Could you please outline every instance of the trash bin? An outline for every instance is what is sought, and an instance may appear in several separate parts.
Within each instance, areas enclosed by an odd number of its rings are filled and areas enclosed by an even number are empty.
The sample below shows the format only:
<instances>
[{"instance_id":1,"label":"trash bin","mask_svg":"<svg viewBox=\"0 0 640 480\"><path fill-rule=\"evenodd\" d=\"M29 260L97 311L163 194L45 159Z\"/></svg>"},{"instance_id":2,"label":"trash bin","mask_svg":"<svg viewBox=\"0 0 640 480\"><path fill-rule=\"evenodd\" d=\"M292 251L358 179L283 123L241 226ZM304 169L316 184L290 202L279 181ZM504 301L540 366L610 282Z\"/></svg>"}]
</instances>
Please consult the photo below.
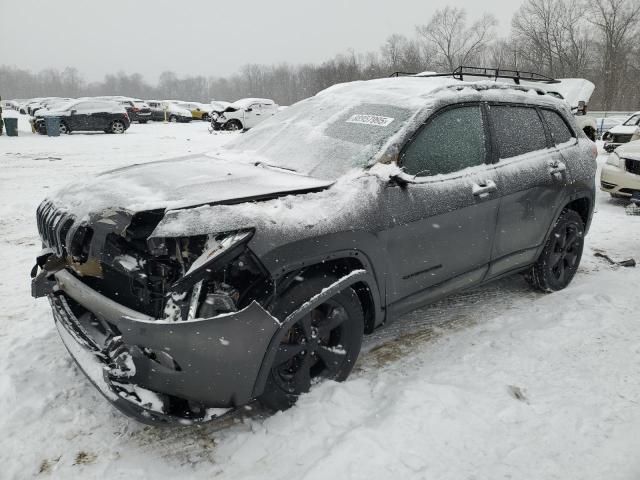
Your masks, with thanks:
<instances>
[{"instance_id":1,"label":"trash bin","mask_svg":"<svg viewBox=\"0 0 640 480\"><path fill-rule=\"evenodd\" d=\"M7 137L8 136L18 136L18 119L9 117L3 119L6 130Z\"/></svg>"},{"instance_id":2,"label":"trash bin","mask_svg":"<svg viewBox=\"0 0 640 480\"><path fill-rule=\"evenodd\" d=\"M60 118L56 117L45 117L45 123L47 135L51 137L55 137L60 136Z\"/></svg>"}]
</instances>

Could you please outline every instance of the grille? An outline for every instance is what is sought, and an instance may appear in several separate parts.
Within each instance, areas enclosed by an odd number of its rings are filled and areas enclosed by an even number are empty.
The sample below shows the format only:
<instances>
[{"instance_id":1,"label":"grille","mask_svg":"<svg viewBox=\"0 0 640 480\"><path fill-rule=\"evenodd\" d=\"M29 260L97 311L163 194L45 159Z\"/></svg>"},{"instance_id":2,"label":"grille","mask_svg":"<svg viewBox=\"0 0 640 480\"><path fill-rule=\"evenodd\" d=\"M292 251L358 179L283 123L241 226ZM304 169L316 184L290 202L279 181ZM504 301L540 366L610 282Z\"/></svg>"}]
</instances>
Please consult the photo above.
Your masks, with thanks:
<instances>
[{"instance_id":1,"label":"grille","mask_svg":"<svg viewBox=\"0 0 640 480\"><path fill-rule=\"evenodd\" d=\"M640 161L638 160L626 159L625 162L627 171L633 174L640 175Z\"/></svg>"},{"instance_id":2,"label":"grille","mask_svg":"<svg viewBox=\"0 0 640 480\"><path fill-rule=\"evenodd\" d=\"M613 135L612 142L613 143L627 143L631 140L632 136L632 134L615 134L617 135Z\"/></svg>"},{"instance_id":3,"label":"grille","mask_svg":"<svg viewBox=\"0 0 640 480\"><path fill-rule=\"evenodd\" d=\"M62 257L66 255L67 239L67 234L74 222L74 217L55 208L51 202L45 201L37 208L37 223L40 236L44 245L52 249L58 257Z\"/></svg>"}]
</instances>

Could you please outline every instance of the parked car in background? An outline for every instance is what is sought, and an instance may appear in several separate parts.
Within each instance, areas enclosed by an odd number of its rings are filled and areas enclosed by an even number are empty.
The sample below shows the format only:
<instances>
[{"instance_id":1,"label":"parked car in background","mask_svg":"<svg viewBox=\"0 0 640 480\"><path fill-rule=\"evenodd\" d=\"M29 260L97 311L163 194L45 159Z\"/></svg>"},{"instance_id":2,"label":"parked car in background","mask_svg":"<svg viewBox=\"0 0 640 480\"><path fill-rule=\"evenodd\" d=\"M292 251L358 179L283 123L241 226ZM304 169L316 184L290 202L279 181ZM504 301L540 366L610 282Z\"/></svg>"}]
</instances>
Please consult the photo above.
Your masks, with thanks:
<instances>
[{"instance_id":1,"label":"parked car in background","mask_svg":"<svg viewBox=\"0 0 640 480\"><path fill-rule=\"evenodd\" d=\"M626 143L640 139L640 111L634 113L619 125L612 128L603 135L604 147L607 152L612 152L619 146Z\"/></svg>"},{"instance_id":2,"label":"parked car in background","mask_svg":"<svg viewBox=\"0 0 640 480\"><path fill-rule=\"evenodd\" d=\"M612 128L620 124L625 121L627 117L612 116L613 117L598 117L595 119L597 127L597 138L602 139L605 134Z\"/></svg>"},{"instance_id":3,"label":"parked car in background","mask_svg":"<svg viewBox=\"0 0 640 480\"><path fill-rule=\"evenodd\" d=\"M29 108L30 113L33 117L39 110L44 109L54 108L57 106L67 103L73 99L69 98L54 97L40 101L36 104L32 104Z\"/></svg>"},{"instance_id":4,"label":"parked car in background","mask_svg":"<svg viewBox=\"0 0 640 480\"><path fill-rule=\"evenodd\" d=\"M522 271L534 288L550 293L567 287L578 269L595 201L596 147L577 126L568 105L539 89L487 82L461 84L456 79L406 77L354 82L334 86L292 106L213 154L131 166L86 179L46 199L37 210L37 225L45 248L32 272L34 297L48 296L59 335L82 370L116 407L144 422L179 424L204 421L258 399L273 410L289 407L318 380L345 380L356 364L364 333L441 297Z\"/></svg>"},{"instance_id":5,"label":"parked car in background","mask_svg":"<svg viewBox=\"0 0 640 480\"><path fill-rule=\"evenodd\" d=\"M247 130L255 126L274 115L278 112L278 106L273 100L258 98L245 98L232 103L225 108L224 111L216 115L216 119L212 118L212 128L215 130Z\"/></svg>"},{"instance_id":6,"label":"parked car in background","mask_svg":"<svg viewBox=\"0 0 640 480\"><path fill-rule=\"evenodd\" d=\"M121 100L117 102L124 106L129 116L131 122L137 121L139 123L144 124L151 120L152 114L150 106L142 100Z\"/></svg>"},{"instance_id":7,"label":"parked car in background","mask_svg":"<svg viewBox=\"0 0 640 480\"><path fill-rule=\"evenodd\" d=\"M122 134L130 127L130 120L125 108L112 101L89 99L91 100L77 100L66 103L55 108L42 110L36 113L34 123L36 130L42 134L47 134L45 117L60 117L60 134L68 134L74 131L102 131L109 133Z\"/></svg>"},{"instance_id":8,"label":"parked car in background","mask_svg":"<svg viewBox=\"0 0 640 480\"><path fill-rule=\"evenodd\" d=\"M192 121L193 117L190 110L179 106L174 101L158 100L147 100L146 103L150 106L151 112L151 119L154 121L165 121L165 119L170 122L175 123L177 122L184 123Z\"/></svg>"},{"instance_id":9,"label":"parked car in background","mask_svg":"<svg viewBox=\"0 0 640 480\"><path fill-rule=\"evenodd\" d=\"M636 196L640 196L640 140L636 140L619 146L609 156L601 171L600 185L602 190L609 193L615 198L620 198Z\"/></svg>"},{"instance_id":10,"label":"parked car in background","mask_svg":"<svg viewBox=\"0 0 640 480\"><path fill-rule=\"evenodd\" d=\"M175 101L174 103L178 106L186 109L190 111L193 119L196 119L206 121L210 121L210 115L212 110L211 106L206 105L198 102L187 102Z\"/></svg>"}]
</instances>

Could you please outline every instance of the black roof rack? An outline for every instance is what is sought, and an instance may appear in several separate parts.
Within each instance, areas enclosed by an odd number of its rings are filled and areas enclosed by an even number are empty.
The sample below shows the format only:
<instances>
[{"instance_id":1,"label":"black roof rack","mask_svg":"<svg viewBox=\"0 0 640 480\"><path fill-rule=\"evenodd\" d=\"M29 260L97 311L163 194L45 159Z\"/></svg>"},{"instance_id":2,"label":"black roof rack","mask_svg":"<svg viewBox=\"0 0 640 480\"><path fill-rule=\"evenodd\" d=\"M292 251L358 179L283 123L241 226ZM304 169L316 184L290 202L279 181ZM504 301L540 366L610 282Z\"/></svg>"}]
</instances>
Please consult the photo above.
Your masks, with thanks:
<instances>
[{"instance_id":1,"label":"black roof rack","mask_svg":"<svg viewBox=\"0 0 640 480\"><path fill-rule=\"evenodd\" d=\"M450 73L437 73L420 75L420 74L404 72L394 72L390 77L411 76L415 76L427 78L436 77L452 77L462 81L464 80L464 76L484 77L496 79L509 79L513 80L515 84L519 85L521 80L532 82L540 82L550 84L560 82L556 79L538 73L515 70L495 68L466 66L460 66Z\"/></svg>"}]
</instances>

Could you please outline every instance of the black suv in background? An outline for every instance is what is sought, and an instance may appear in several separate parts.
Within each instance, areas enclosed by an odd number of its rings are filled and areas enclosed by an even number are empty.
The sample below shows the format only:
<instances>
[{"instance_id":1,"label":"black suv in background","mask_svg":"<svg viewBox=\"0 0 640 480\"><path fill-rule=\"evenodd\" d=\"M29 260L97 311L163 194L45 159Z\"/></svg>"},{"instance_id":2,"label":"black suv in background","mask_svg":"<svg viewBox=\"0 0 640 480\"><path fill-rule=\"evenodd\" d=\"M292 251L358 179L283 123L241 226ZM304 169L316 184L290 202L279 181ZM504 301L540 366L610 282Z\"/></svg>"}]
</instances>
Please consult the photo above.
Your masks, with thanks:
<instances>
[{"instance_id":1,"label":"black suv in background","mask_svg":"<svg viewBox=\"0 0 640 480\"><path fill-rule=\"evenodd\" d=\"M514 273L524 273L533 287L548 293L566 288L578 269L593 210L595 193L596 148L577 126L567 104L535 88L487 82L464 82L448 77L431 78L414 76L338 84L275 115L215 154L131 166L106 173L63 190L44 201L37 210L38 229L46 249L33 271L33 296L48 296L59 333L75 360L105 396L121 410L145 422L203 421L257 399L273 409L287 408L318 379L346 380L359 354L363 335L411 310L450 294Z\"/></svg>"},{"instance_id":2,"label":"black suv in background","mask_svg":"<svg viewBox=\"0 0 640 480\"><path fill-rule=\"evenodd\" d=\"M132 100L121 100L117 102L125 107L130 120L132 122L136 121L141 124L145 124L152 119L152 112L150 107L146 103L142 101Z\"/></svg>"},{"instance_id":3,"label":"black suv in background","mask_svg":"<svg viewBox=\"0 0 640 480\"><path fill-rule=\"evenodd\" d=\"M73 131L101 131L119 134L123 133L130 127L130 119L124 107L110 101L88 99L73 101L49 110L39 110L34 117L35 127L40 134L47 134L45 117L58 117L60 121L60 134L67 134Z\"/></svg>"}]
</instances>

